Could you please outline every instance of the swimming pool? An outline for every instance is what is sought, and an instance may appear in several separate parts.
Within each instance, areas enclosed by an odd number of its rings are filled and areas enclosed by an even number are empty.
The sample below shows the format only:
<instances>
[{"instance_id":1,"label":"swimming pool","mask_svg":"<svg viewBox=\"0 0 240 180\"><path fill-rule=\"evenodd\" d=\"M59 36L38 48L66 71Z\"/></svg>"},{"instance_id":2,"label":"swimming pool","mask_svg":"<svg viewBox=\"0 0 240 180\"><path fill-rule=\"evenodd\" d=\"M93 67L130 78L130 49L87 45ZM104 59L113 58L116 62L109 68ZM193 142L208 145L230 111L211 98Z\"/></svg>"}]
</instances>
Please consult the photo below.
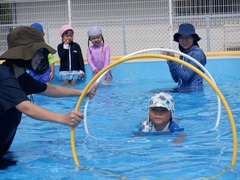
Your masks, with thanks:
<instances>
[{"instance_id":1,"label":"swimming pool","mask_svg":"<svg viewBox=\"0 0 240 180\"><path fill-rule=\"evenodd\" d=\"M136 135L137 126L147 115L148 101L153 94L162 90L168 90L176 86L172 80L165 61L150 59L145 61L123 63L111 69L115 78L110 86L100 86L97 94L90 102L88 108L88 127L90 136L86 136L82 123L76 130L75 134L77 154L81 165L92 170L86 170L82 168L75 168L70 145L70 129L62 125L31 120L30 118L24 116L10 151L9 157L18 161L16 166L10 166L5 170L0 171L0 178L5 179L113 179L119 176L124 176L128 179L143 178L154 179L158 178L181 179L194 179L204 177L213 177L231 164L232 152L232 136L230 124L225 109L222 108L220 124L216 131L211 131L215 124L217 113L217 101L216 94L206 82L204 91L189 93L171 93L175 100L175 109L174 117L180 126L185 127L185 138L183 142L178 144L173 143L179 137L169 133ZM225 97L232 111L239 138L240 126L239 104L240 76L238 69L240 65L239 58L227 58L209 59L206 67L215 80L219 88ZM35 103L56 111L66 112L75 108L78 97L61 99L47 98L34 95ZM240 179L240 166L238 161L236 166L222 175L217 179ZM91 77L90 69L86 64L87 76L84 83L77 85L77 89L84 87ZM54 83L59 83L55 76Z\"/></svg>"}]
</instances>

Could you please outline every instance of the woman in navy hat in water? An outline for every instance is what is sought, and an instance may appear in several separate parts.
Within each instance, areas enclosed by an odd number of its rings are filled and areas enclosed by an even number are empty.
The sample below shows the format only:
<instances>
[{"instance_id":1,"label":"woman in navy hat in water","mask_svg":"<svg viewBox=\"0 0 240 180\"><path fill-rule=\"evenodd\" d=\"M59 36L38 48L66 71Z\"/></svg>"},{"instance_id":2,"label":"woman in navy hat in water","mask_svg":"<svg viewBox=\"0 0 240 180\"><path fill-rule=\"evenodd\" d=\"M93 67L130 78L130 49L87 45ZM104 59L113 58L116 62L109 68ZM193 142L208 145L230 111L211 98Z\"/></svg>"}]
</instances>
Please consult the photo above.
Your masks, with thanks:
<instances>
[{"instance_id":1,"label":"woman in navy hat in water","mask_svg":"<svg viewBox=\"0 0 240 180\"><path fill-rule=\"evenodd\" d=\"M206 62L206 57L202 49L199 47L198 42L201 39L195 31L195 27L191 24L185 23L179 26L179 29L177 33L175 33L173 37L175 41L179 43L179 47L180 51L190 56L195 59L204 66L205 66ZM202 77L189 68L182 65L173 61L167 61L170 71L172 77L174 81L178 83L178 85L174 90L174 91L183 92L187 92L198 91L203 89L203 81ZM180 55L180 59L187 62L200 69L195 63L188 59ZM173 54L165 52L162 54L173 56L175 55Z\"/></svg>"}]
</instances>

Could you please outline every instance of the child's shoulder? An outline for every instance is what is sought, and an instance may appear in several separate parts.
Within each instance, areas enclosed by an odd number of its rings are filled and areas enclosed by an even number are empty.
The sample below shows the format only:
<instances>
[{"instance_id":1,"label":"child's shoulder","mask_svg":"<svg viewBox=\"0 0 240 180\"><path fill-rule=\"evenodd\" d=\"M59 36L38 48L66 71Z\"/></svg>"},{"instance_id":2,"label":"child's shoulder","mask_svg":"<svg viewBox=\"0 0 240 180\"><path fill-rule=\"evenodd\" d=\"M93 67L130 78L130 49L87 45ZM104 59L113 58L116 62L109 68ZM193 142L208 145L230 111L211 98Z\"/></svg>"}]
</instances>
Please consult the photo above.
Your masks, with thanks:
<instances>
[{"instance_id":1,"label":"child's shoulder","mask_svg":"<svg viewBox=\"0 0 240 180\"><path fill-rule=\"evenodd\" d=\"M59 43L58 46L62 46L61 45L63 46L63 42L61 43Z\"/></svg>"},{"instance_id":2,"label":"child's shoulder","mask_svg":"<svg viewBox=\"0 0 240 180\"><path fill-rule=\"evenodd\" d=\"M73 41L70 43L72 44L80 46L77 42Z\"/></svg>"},{"instance_id":3,"label":"child's shoulder","mask_svg":"<svg viewBox=\"0 0 240 180\"><path fill-rule=\"evenodd\" d=\"M81 47L78 43L73 41L72 43L71 41L71 45L74 49L75 48L81 49Z\"/></svg>"},{"instance_id":4,"label":"child's shoulder","mask_svg":"<svg viewBox=\"0 0 240 180\"><path fill-rule=\"evenodd\" d=\"M106 43L102 44L106 47L110 48L109 44Z\"/></svg>"},{"instance_id":5,"label":"child's shoulder","mask_svg":"<svg viewBox=\"0 0 240 180\"><path fill-rule=\"evenodd\" d=\"M140 123L138 127L138 131L146 132L150 132L150 131L152 127L152 125L151 120L150 122L148 118L145 119Z\"/></svg>"}]
</instances>

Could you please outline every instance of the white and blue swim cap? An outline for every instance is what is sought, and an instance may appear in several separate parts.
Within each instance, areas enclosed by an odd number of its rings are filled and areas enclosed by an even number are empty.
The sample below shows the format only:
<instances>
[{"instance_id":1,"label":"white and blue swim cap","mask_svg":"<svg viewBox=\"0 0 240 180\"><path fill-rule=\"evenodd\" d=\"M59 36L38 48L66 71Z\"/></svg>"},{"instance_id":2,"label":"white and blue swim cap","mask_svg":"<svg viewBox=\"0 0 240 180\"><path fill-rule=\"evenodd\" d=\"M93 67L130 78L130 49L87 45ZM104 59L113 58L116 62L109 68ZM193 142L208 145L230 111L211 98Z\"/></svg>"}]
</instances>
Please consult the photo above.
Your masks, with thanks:
<instances>
[{"instance_id":1,"label":"white and blue swim cap","mask_svg":"<svg viewBox=\"0 0 240 180\"><path fill-rule=\"evenodd\" d=\"M150 99L150 103L149 108L160 107L161 107L168 109L172 114L174 111L174 101L172 96L166 93L161 92L155 95Z\"/></svg>"},{"instance_id":2,"label":"white and blue swim cap","mask_svg":"<svg viewBox=\"0 0 240 180\"><path fill-rule=\"evenodd\" d=\"M100 27L96 26L94 26L90 28L87 33L88 37L99 35L102 35L102 31Z\"/></svg>"}]
</instances>

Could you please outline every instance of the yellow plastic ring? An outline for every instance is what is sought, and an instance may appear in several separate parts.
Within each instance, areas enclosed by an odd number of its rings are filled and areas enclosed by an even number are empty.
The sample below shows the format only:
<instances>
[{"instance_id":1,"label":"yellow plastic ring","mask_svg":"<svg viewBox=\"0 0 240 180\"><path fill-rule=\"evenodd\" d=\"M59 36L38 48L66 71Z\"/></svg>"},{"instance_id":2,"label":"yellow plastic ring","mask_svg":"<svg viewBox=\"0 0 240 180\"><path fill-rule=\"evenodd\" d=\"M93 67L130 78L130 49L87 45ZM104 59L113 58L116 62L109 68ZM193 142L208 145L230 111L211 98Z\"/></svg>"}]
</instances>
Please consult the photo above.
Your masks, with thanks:
<instances>
[{"instance_id":1,"label":"yellow plastic ring","mask_svg":"<svg viewBox=\"0 0 240 180\"><path fill-rule=\"evenodd\" d=\"M138 54L140 55L136 55L128 57L124 57L117 61L111 64L110 64L104 68L97 74L93 77L84 89L78 100L77 104L75 108L77 110L79 110L79 108L87 92L93 83L106 71L120 63L131 60L135 59L146 58L158 58L170 60L176 62L185 66L189 68L198 74L208 82L209 84L215 91L221 100L225 108L228 115L231 127L233 139L233 148L232 161L230 166L218 174L210 178L211 179L219 177L221 175L228 170L232 169L235 165L236 164L237 152L237 134L233 116L229 106L226 100L221 92L218 88L212 81L212 80L208 78L205 74L194 66L188 63L177 58L160 54ZM76 165L76 166L81 167L78 160L76 152L75 141L75 128L71 128L71 145L73 158ZM120 175L114 175L115 174L104 172L111 175L118 176ZM208 178L202 178L205 179L210 179Z\"/></svg>"}]
</instances>

